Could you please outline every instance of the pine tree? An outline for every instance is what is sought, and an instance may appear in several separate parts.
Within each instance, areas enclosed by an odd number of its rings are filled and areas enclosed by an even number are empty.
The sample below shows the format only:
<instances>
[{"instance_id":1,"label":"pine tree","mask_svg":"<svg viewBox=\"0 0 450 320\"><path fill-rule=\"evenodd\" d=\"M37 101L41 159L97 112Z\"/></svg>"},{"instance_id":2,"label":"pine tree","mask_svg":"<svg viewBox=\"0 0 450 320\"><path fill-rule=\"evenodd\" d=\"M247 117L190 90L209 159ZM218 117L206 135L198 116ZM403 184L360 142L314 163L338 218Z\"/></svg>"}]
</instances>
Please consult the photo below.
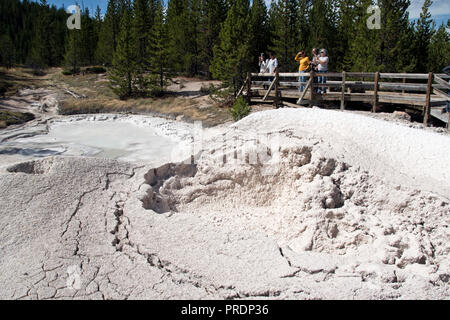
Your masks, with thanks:
<instances>
[{"instance_id":1,"label":"pine tree","mask_svg":"<svg viewBox=\"0 0 450 320\"><path fill-rule=\"evenodd\" d=\"M99 47L100 40L100 36L102 28L103 20L101 16L101 10L99 6L97 6L96 9L93 21L93 25L96 42L95 45L95 50L93 56L95 64L96 64L103 62L99 60L97 55Z\"/></svg>"},{"instance_id":2,"label":"pine tree","mask_svg":"<svg viewBox=\"0 0 450 320\"><path fill-rule=\"evenodd\" d=\"M134 46L136 54L137 82L136 86L141 94L145 95L148 89L149 83L147 74L146 74L149 69L149 52L148 48L150 44L150 31L152 26L154 11L153 12L151 3L154 0L135 0L133 4L133 31Z\"/></svg>"},{"instance_id":3,"label":"pine tree","mask_svg":"<svg viewBox=\"0 0 450 320\"><path fill-rule=\"evenodd\" d=\"M336 70L340 71L347 70L351 70L352 63L351 56L351 50L349 50L351 46L352 40L355 35L357 31L355 21L357 17L358 12L357 7L357 0L342 0L338 2L338 12L337 31L336 35L337 41L334 53L334 57L336 68Z\"/></svg>"},{"instance_id":4,"label":"pine tree","mask_svg":"<svg viewBox=\"0 0 450 320\"><path fill-rule=\"evenodd\" d=\"M39 2L26 0L2 0L0 3L0 35L9 37L14 49L13 56L15 63L25 63L29 65L42 66L50 65L55 66L60 64L64 56L67 15L63 8L58 9L54 6L48 6L47 2L43 1Z\"/></svg>"},{"instance_id":5,"label":"pine tree","mask_svg":"<svg viewBox=\"0 0 450 320\"><path fill-rule=\"evenodd\" d=\"M327 0L314 0L312 4L309 15L309 44L308 49L312 49L311 45L318 48L327 48L330 55L334 56L334 47L337 31L335 27L336 23L334 13L333 1Z\"/></svg>"},{"instance_id":6,"label":"pine tree","mask_svg":"<svg viewBox=\"0 0 450 320\"><path fill-rule=\"evenodd\" d=\"M201 12L200 14L201 6L201 0L189 0L188 9L187 26L186 24L187 33L191 41L186 44L190 45L186 49L187 54L185 60L185 68L189 76L193 76L198 74L200 66L199 53L200 55L200 26Z\"/></svg>"},{"instance_id":7,"label":"pine tree","mask_svg":"<svg viewBox=\"0 0 450 320\"><path fill-rule=\"evenodd\" d=\"M68 37L66 49L65 60L65 65L70 68L70 73L78 73L80 64L81 56L80 48L81 38L81 34L80 30L75 29L68 32Z\"/></svg>"},{"instance_id":8,"label":"pine tree","mask_svg":"<svg viewBox=\"0 0 450 320\"><path fill-rule=\"evenodd\" d=\"M97 34L101 33L100 32L102 20L101 13L101 8L97 5L94 17L94 22L95 20Z\"/></svg>"},{"instance_id":9,"label":"pine tree","mask_svg":"<svg viewBox=\"0 0 450 320\"><path fill-rule=\"evenodd\" d=\"M109 0L104 20L99 37L99 41L98 46L96 52L96 59L101 62L107 64L111 64L113 56L117 46L117 41L120 25L121 17L119 13L119 0Z\"/></svg>"},{"instance_id":10,"label":"pine tree","mask_svg":"<svg viewBox=\"0 0 450 320\"><path fill-rule=\"evenodd\" d=\"M149 43L149 29L151 28L150 19L150 14L153 14L150 11L149 0L135 0L133 4L134 14L133 27L134 37L136 42L137 60L138 65L144 68L144 63L147 59L147 47Z\"/></svg>"},{"instance_id":11,"label":"pine tree","mask_svg":"<svg viewBox=\"0 0 450 320\"><path fill-rule=\"evenodd\" d=\"M0 37L0 64L5 66L7 68L11 68L13 65L15 61L15 50L14 45L9 35L5 34L1 36Z\"/></svg>"},{"instance_id":12,"label":"pine tree","mask_svg":"<svg viewBox=\"0 0 450 320\"><path fill-rule=\"evenodd\" d=\"M150 35L149 57L150 56L149 62L153 75L154 75L152 80L153 84L153 89L152 87L153 94L157 95L163 93L171 74L170 51L167 41L168 33L167 25L165 22L164 10L162 0L157 0L157 4L155 13L153 26Z\"/></svg>"},{"instance_id":13,"label":"pine tree","mask_svg":"<svg viewBox=\"0 0 450 320\"><path fill-rule=\"evenodd\" d=\"M232 4L219 36L219 44L214 47L214 57L211 66L211 71L214 77L223 81L229 85L234 84L235 91L242 84L245 74L248 71L253 60L250 54L250 50L248 38L248 30L249 0L234 0Z\"/></svg>"},{"instance_id":14,"label":"pine tree","mask_svg":"<svg viewBox=\"0 0 450 320\"><path fill-rule=\"evenodd\" d=\"M171 58L174 69L180 72L185 72L187 69L187 63L190 57L189 47L190 49L192 39L190 33L190 24L188 12L188 0L169 0L167 10L167 21L168 39Z\"/></svg>"},{"instance_id":15,"label":"pine tree","mask_svg":"<svg viewBox=\"0 0 450 320\"><path fill-rule=\"evenodd\" d=\"M41 67L46 67L52 65L52 49L50 39L51 32L50 27L49 7L46 0L41 0L37 20L35 25L32 48L31 57L32 62L34 66Z\"/></svg>"},{"instance_id":16,"label":"pine tree","mask_svg":"<svg viewBox=\"0 0 450 320\"><path fill-rule=\"evenodd\" d=\"M434 34L432 38L429 46L428 57L428 63L427 70L431 72L441 72L443 68L450 65L450 35L443 23Z\"/></svg>"},{"instance_id":17,"label":"pine tree","mask_svg":"<svg viewBox=\"0 0 450 320\"><path fill-rule=\"evenodd\" d=\"M271 17L270 19L272 34L271 40L272 44L271 49L275 54L279 63L279 70L283 72L298 70L298 65L294 58L298 51L306 48L304 47L306 42L303 34L299 33L300 25L305 25L305 17L300 17L299 5L298 0L279 0L278 2L272 1L270 13Z\"/></svg>"},{"instance_id":18,"label":"pine tree","mask_svg":"<svg viewBox=\"0 0 450 320\"><path fill-rule=\"evenodd\" d=\"M120 99L124 99L133 95L135 91L135 85L137 74L136 57L136 53L133 46L134 42L132 28L132 15L129 10L125 10L122 16L117 43L117 48L114 54L113 63L109 73L110 85L114 93L118 95Z\"/></svg>"},{"instance_id":19,"label":"pine tree","mask_svg":"<svg viewBox=\"0 0 450 320\"><path fill-rule=\"evenodd\" d=\"M380 63L384 68L379 71L392 72L409 72L413 71L416 64L414 57L414 48L412 45L414 38L414 31L409 19L408 8L410 4L410 0L380 0L381 16L382 21L381 28L381 58Z\"/></svg>"},{"instance_id":20,"label":"pine tree","mask_svg":"<svg viewBox=\"0 0 450 320\"><path fill-rule=\"evenodd\" d=\"M297 46L301 48L307 48L312 50L313 47L316 47L316 45L308 43L308 39L310 39L311 29L311 11L313 0L298 0L298 7L297 11L296 16L298 20L297 24L295 25L297 29Z\"/></svg>"},{"instance_id":21,"label":"pine tree","mask_svg":"<svg viewBox=\"0 0 450 320\"><path fill-rule=\"evenodd\" d=\"M198 43L200 70L205 73L208 78L211 78L210 66L214 55L213 48L219 43L219 35L221 28L221 24L225 21L227 10L227 6L225 0L201 0L199 28L199 34Z\"/></svg>"},{"instance_id":22,"label":"pine tree","mask_svg":"<svg viewBox=\"0 0 450 320\"><path fill-rule=\"evenodd\" d=\"M95 31L94 21L93 21L90 16L89 10L90 9L86 8L83 13L81 19L80 42L79 41L80 51L80 63L83 65L93 65L95 60L95 52L98 40Z\"/></svg>"},{"instance_id":23,"label":"pine tree","mask_svg":"<svg viewBox=\"0 0 450 320\"><path fill-rule=\"evenodd\" d=\"M361 72L373 72L385 70L385 66L380 63L381 59L381 38L382 30L376 29L369 29L367 26L367 21L371 15L367 12L367 8L372 4L372 0L362 0L357 3L355 16L356 18L356 32L350 41L350 49L347 57L352 63L347 63L346 68L350 68L350 71Z\"/></svg>"},{"instance_id":24,"label":"pine tree","mask_svg":"<svg viewBox=\"0 0 450 320\"><path fill-rule=\"evenodd\" d=\"M52 49L52 65L56 66L60 66L64 62L66 37L67 37L67 14L62 7L62 9L57 9L53 6L51 9L51 28L50 45Z\"/></svg>"},{"instance_id":25,"label":"pine tree","mask_svg":"<svg viewBox=\"0 0 450 320\"><path fill-rule=\"evenodd\" d=\"M422 73L428 72L428 61L429 47L434 33L435 25L432 19L429 10L432 4L432 0L425 0L420 17L417 22L416 30L415 35L415 51L417 56L417 60L416 71Z\"/></svg>"},{"instance_id":26,"label":"pine tree","mask_svg":"<svg viewBox=\"0 0 450 320\"><path fill-rule=\"evenodd\" d=\"M270 36L269 31L268 25L267 8L264 0L253 0L249 16L249 37L250 52L251 58L255 61L253 70L258 72L257 67L257 58L259 55L267 50Z\"/></svg>"}]
</instances>

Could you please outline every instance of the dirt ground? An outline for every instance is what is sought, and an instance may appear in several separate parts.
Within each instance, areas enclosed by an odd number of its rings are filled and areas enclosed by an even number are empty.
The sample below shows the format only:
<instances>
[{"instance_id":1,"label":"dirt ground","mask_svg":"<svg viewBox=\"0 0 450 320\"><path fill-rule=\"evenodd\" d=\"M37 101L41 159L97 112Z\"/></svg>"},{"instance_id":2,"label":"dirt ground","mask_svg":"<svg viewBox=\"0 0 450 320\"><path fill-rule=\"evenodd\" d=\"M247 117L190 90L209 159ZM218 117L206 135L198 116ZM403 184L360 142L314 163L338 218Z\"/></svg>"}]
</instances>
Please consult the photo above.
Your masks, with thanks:
<instances>
[{"instance_id":1,"label":"dirt ground","mask_svg":"<svg viewBox=\"0 0 450 320\"><path fill-rule=\"evenodd\" d=\"M191 122L196 121L202 121L205 126L213 126L230 121L231 117L227 109L216 107L208 94L210 84L219 85L219 81L210 81L193 78L179 77L172 79L172 83L168 86L166 95L159 98L141 98L129 99L124 101L117 98L110 88L106 74L85 74L73 76L62 75L60 67L46 70L46 74L42 76L34 76L31 70L26 68L0 69L0 82L8 84L8 90L0 101L0 110L23 112L29 112L33 114L39 119L44 116L79 114L102 113L121 113L144 114ZM43 105L46 110L42 110Z\"/></svg>"}]
</instances>

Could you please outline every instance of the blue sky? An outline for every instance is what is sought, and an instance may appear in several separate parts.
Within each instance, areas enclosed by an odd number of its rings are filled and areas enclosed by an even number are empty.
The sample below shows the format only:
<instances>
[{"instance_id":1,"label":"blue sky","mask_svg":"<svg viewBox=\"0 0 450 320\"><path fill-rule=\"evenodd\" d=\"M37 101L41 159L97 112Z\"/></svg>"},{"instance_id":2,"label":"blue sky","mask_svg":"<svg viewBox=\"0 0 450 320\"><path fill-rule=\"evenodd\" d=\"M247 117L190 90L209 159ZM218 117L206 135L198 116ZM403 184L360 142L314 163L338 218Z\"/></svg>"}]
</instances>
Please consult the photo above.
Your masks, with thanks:
<instances>
[{"instance_id":1,"label":"blue sky","mask_svg":"<svg viewBox=\"0 0 450 320\"><path fill-rule=\"evenodd\" d=\"M77 2L81 5L82 3L89 8L92 13L98 4L104 13L105 12L108 0L48 0L49 3L55 5L59 7L63 5L67 8L69 6ZM432 6L430 10L433 17L437 19L437 20L450 19L450 0L434 0ZM414 19L419 17L424 0L411 0L411 5L409 9L410 13L410 18ZM269 4L271 0L265 0Z\"/></svg>"}]
</instances>

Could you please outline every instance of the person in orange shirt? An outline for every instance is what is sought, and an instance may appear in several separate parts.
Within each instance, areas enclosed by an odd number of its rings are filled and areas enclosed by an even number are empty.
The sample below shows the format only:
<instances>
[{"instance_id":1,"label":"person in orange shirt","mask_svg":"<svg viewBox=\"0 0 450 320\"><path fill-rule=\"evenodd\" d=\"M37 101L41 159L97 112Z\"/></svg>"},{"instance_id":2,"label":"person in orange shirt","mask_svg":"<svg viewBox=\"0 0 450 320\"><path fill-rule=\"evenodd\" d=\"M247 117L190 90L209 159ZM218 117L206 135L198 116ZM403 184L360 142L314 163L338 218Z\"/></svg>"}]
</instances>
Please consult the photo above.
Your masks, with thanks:
<instances>
[{"instance_id":1,"label":"person in orange shirt","mask_svg":"<svg viewBox=\"0 0 450 320\"><path fill-rule=\"evenodd\" d=\"M299 62L299 72L300 74L305 73L307 73L309 68L310 68L310 60L308 56L307 58L305 51L301 51L299 52L298 52L295 58L295 60ZM307 77L303 76L299 76L300 87L300 91L303 92L305 88L304 82L305 84Z\"/></svg>"}]
</instances>

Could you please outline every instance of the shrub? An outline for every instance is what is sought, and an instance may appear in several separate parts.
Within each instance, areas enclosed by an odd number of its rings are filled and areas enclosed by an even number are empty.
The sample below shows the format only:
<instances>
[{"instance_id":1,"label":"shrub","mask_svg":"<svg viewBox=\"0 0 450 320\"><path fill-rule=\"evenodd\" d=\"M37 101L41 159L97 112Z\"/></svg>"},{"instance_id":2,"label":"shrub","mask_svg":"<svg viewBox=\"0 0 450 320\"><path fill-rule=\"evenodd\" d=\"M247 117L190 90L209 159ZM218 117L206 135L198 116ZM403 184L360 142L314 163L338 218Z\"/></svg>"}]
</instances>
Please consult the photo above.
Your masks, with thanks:
<instances>
[{"instance_id":1,"label":"shrub","mask_svg":"<svg viewBox=\"0 0 450 320\"><path fill-rule=\"evenodd\" d=\"M103 74L107 72L106 68L98 66L96 66L92 67L86 68L86 72L89 73L99 74Z\"/></svg>"},{"instance_id":2,"label":"shrub","mask_svg":"<svg viewBox=\"0 0 450 320\"><path fill-rule=\"evenodd\" d=\"M232 106L235 101L233 88L229 87L215 87L212 83L209 88L209 95L212 100L220 107L228 107Z\"/></svg>"},{"instance_id":3,"label":"shrub","mask_svg":"<svg viewBox=\"0 0 450 320\"><path fill-rule=\"evenodd\" d=\"M249 115L251 111L251 108L244 99L243 97L239 97L234 103L233 107L230 110L231 115L234 121L238 121Z\"/></svg>"},{"instance_id":4,"label":"shrub","mask_svg":"<svg viewBox=\"0 0 450 320\"><path fill-rule=\"evenodd\" d=\"M64 69L62 72L63 75L68 76L78 74L80 70L78 68L77 70L71 69Z\"/></svg>"},{"instance_id":5,"label":"shrub","mask_svg":"<svg viewBox=\"0 0 450 320\"><path fill-rule=\"evenodd\" d=\"M41 77L46 75L46 73L41 69L37 68L33 68L32 73L34 76L38 76Z\"/></svg>"},{"instance_id":6,"label":"shrub","mask_svg":"<svg viewBox=\"0 0 450 320\"><path fill-rule=\"evenodd\" d=\"M6 128L7 126L6 122L4 121L0 121L0 129Z\"/></svg>"}]
</instances>

